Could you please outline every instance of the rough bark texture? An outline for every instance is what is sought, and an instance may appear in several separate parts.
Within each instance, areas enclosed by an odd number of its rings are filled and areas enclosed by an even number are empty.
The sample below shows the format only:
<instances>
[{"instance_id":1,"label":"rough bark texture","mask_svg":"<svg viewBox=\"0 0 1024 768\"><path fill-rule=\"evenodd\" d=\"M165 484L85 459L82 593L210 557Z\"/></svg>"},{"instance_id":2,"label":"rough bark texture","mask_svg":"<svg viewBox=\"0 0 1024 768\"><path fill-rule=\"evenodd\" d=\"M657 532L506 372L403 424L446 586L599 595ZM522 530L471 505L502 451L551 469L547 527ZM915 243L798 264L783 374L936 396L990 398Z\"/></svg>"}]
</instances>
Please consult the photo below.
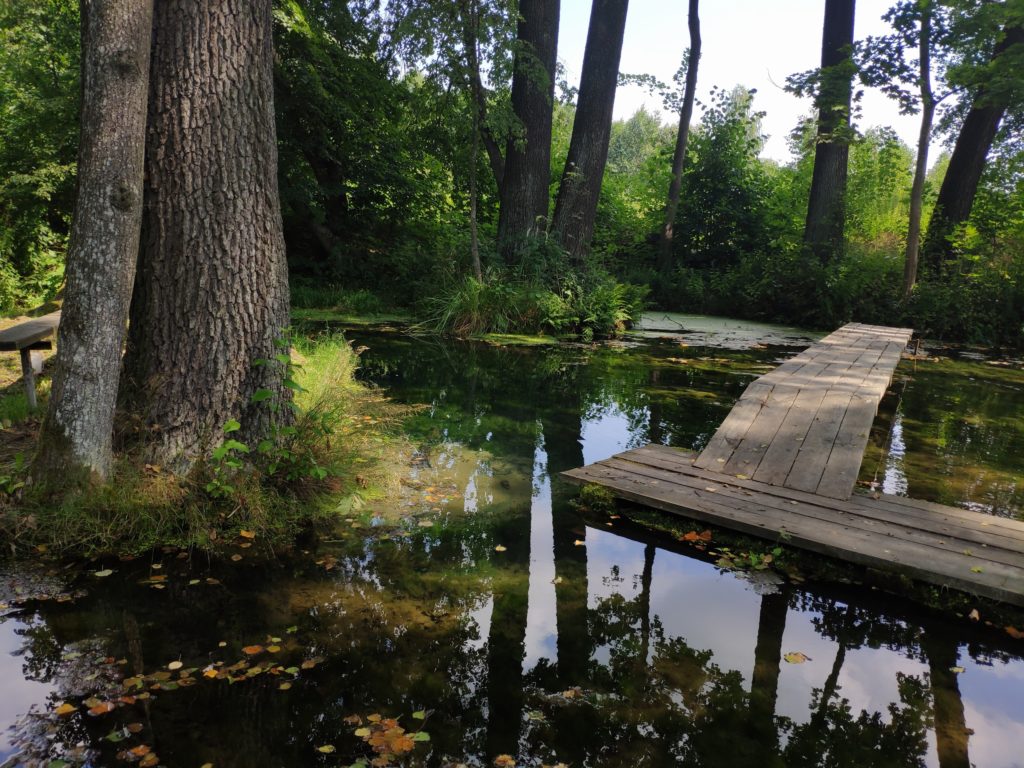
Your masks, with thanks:
<instances>
[{"instance_id":1,"label":"rough bark texture","mask_svg":"<svg viewBox=\"0 0 1024 768\"><path fill-rule=\"evenodd\" d=\"M273 358L289 318L287 273L277 181L277 157L272 86L271 0L163 0L155 7L143 234L123 382L153 441L150 450L154 458L183 470L222 439L222 428L231 418L241 421L240 440L250 442L265 433L270 419L267 403L252 405L250 398L259 388L281 393L283 368L279 363L257 366L256 360Z\"/></svg>"},{"instance_id":2,"label":"rough bark texture","mask_svg":"<svg viewBox=\"0 0 1024 768\"><path fill-rule=\"evenodd\" d=\"M823 263L841 254L843 246L849 143L850 111L854 70L852 58L855 6L854 0L826 0L822 45L821 77L817 105L819 112L814 164L804 236L804 243Z\"/></svg>"},{"instance_id":3,"label":"rough bark texture","mask_svg":"<svg viewBox=\"0 0 1024 768\"><path fill-rule=\"evenodd\" d=\"M688 21L690 40L684 95L672 164L672 172L659 248L659 269L663 275L667 275L672 269L674 226L680 200L682 175L688 141L689 128L692 117L701 49L700 25L698 11L698 0L689 0Z\"/></svg>"},{"instance_id":4,"label":"rough bark texture","mask_svg":"<svg viewBox=\"0 0 1024 768\"><path fill-rule=\"evenodd\" d=\"M927 173L930 138L935 109L935 102L931 85L931 6L927 2L920 5L919 62L919 86L921 102L921 119L914 175L911 192L905 264L903 293L904 299L909 298L917 278L924 187Z\"/></svg>"},{"instance_id":5,"label":"rough bark texture","mask_svg":"<svg viewBox=\"0 0 1024 768\"><path fill-rule=\"evenodd\" d=\"M579 95L569 150L560 185L551 227L552 233L575 261L580 261L589 249L593 234L600 191L608 153L614 102L618 81L619 66L629 0L593 0L582 70Z\"/></svg>"},{"instance_id":6,"label":"rough bark texture","mask_svg":"<svg viewBox=\"0 0 1024 768\"><path fill-rule=\"evenodd\" d=\"M48 413L43 426L33 474L40 480L59 481L85 474L107 477L111 466L112 436L119 373L139 244L141 218L150 41L154 0L82 0L82 97L77 199L66 268L66 285L55 370Z\"/></svg>"},{"instance_id":7,"label":"rough bark texture","mask_svg":"<svg viewBox=\"0 0 1024 768\"><path fill-rule=\"evenodd\" d=\"M511 97L513 110L523 131L509 140L505 156L505 167L502 182L498 237L503 256L508 263L515 263L526 240L546 232L549 204L550 165L553 105L559 20L559 0L521 0L519 8L520 18L517 31L517 47Z\"/></svg>"},{"instance_id":8,"label":"rough bark texture","mask_svg":"<svg viewBox=\"0 0 1024 768\"><path fill-rule=\"evenodd\" d=\"M938 277L948 270L956 254L951 239L959 225L969 218L979 183L984 170L987 156L1007 108L1005 101L994 101L986 89L981 88L976 95L959 134L932 213L922 253L921 268L929 276ZM1007 30L993 51L993 61L1012 45L1024 43L1024 27L1014 27Z\"/></svg>"}]
</instances>

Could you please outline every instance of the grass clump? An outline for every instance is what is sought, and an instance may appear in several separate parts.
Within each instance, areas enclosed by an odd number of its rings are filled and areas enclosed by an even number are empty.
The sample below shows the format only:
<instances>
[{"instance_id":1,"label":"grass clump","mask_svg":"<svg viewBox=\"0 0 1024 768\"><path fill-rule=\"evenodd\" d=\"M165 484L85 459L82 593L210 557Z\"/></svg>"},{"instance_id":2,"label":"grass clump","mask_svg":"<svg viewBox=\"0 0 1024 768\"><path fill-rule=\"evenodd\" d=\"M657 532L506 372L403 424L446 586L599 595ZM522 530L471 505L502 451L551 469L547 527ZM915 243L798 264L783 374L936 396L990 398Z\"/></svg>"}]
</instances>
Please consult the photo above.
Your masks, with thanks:
<instances>
[{"instance_id":1,"label":"grass clump","mask_svg":"<svg viewBox=\"0 0 1024 768\"><path fill-rule=\"evenodd\" d=\"M490 334L551 334L589 339L616 335L627 329L643 309L647 290L642 287L619 283L604 272L596 270L566 273L550 280L516 271L490 271L483 281L468 276L424 302L421 329L464 337L475 337Z\"/></svg>"},{"instance_id":2,"label":"grass clump","mask_svg":"<svg viewBox=\"0 0 1024 768\"><path fill-rule=\"evenodd\" d=\"M9 493L0 486L0 539L6 539L13 551L47 550L54 553L92 556L103 553L136 554L162 545L208 550L243 537L271 547L290 544L301 531L325 525L354 506L395 491L404 444L398 428L405 410L388 402L381 392L354 380L359 356L341 336L331 335L316 339L301 339L295 345L290 373L298 386L295 401L298 413L293 423L256 447L232 441L230 424L225 426L225 441L205 462L186 475L175 475L130 453L117 457L111 482L56 496L41 485L18 486L23 479L13 459L0 469Z\"/></svg>"}]
</instances>

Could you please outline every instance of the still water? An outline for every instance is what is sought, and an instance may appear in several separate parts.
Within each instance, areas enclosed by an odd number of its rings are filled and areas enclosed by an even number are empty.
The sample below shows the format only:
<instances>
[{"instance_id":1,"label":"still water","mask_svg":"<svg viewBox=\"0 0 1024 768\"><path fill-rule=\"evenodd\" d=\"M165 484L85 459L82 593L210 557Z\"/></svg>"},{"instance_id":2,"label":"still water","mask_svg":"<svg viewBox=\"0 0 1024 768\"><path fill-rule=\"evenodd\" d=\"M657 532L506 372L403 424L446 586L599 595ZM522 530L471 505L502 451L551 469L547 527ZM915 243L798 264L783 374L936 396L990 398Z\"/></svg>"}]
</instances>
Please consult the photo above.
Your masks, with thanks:
<instances>
[{"instance_id":1,"label":"still water","mask_svg":"<svg viewBox=\"0 0 1024 768\"><path fill-rule=\"evenodd\" d=\"M58 602L50 573L0 573L0 765L344 766L359 762L396 765L749 766L911 766L1011 768L1024 766L1024 643L995 626L931 612L900 599L852 585L786 581L770 574L725 571L676 538L652 534L622 518L580 513L556 473L649 441L697 449L705 443L747 383L814 339L792 329L731 325L675 316L649 319L642 331L624 341L600 346L500 347L352 331L353 343L366 346L362 375L401 402L419 406L406 425L416 449L401 498L359 509L335 536L267 565L252 562L209 564L168 551L141 562L113 563L111 576L79 575ZM860 479L899 492L1005 515L1020 515L1024 446L1024 374L1018 361L972 359L952 350L934 350L932 361L904 362L880 415ZM64 702L75 709L64 717L52 714ZM13 603L36 592L52 599Z\"/></svg>"}]
</instances>

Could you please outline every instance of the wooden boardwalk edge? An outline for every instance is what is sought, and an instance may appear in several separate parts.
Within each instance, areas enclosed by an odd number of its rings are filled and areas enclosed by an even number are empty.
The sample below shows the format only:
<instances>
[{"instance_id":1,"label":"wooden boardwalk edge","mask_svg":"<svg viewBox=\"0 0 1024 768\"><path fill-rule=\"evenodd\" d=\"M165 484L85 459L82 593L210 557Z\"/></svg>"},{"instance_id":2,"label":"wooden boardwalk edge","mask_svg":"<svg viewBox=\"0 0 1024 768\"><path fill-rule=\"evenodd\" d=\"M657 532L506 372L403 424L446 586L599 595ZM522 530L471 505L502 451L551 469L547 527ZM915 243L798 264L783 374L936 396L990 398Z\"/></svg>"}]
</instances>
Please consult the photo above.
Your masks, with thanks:
<instances>
[{"instance_id":1,"label":"wooden boardwalk edge","mask_svg":"<svg viewBox=\"0 0 1024 768\"><path fill-rule=\"evenodd\" d=\"M652 447L622 453L601 462L562 473L564 479L580 485L593 483L608 489L618 498L688 518L880 570L899 573L919 581L1024 606L1024 524L980 527L981 521L958 517L942 518L934 510L912 516L905 525L890 508L895 497L887 497L872 514L867 498L844 501L818 497L816 503L800 498L787 498L791 491L749 480L739 480L692 466L686 474L675 468L659 468L649 454L660 449ZM981 518L990 516L947 508Z\"/></svg>"}]
</instances>

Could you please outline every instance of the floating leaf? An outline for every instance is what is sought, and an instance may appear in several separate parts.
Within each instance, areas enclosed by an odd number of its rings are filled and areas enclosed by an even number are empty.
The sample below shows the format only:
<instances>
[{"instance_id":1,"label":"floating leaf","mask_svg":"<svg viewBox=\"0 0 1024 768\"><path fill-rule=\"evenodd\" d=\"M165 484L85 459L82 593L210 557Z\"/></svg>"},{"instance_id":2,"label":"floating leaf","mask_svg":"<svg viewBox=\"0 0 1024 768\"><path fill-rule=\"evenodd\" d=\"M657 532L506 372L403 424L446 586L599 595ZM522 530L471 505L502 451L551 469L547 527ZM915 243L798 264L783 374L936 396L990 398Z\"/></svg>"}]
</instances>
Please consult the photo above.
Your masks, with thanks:
<instances>
[{"instance_id":1,"label":"floating leaf","mask_svg":"<svg viewBox=\"0 0 1024 768\"><path fill-rule=\"evenodd\" d=\"M362 725L362 718L358 714L354 714L343 718L343 722L349 725Z\"/></svg>"},{"instance_id":2,"label":"floating leaf","mask_svg":"<svg viewBox=\"0 0 1024 768\"><path fill-rule=\"evenodd\" d=\"M237 562L242 560L244 558L239 554L233 554L230 558L232 562Z\"/></svg>"},{"instance_id":3,"label":"floating leaf","mask_svg":"<svg viewBox=\"0 0 1024 768\"><path fill-rule=\"evenodd\" d=\"M298 625L293 625L293 626L286 628L285 632L288 634L293 634L297 633L298 629Z\"/></svg>"},{"instance_id":4,"label":"floating leaf","mask_svg":"<svg viewBox=\"0 0 1024 768\"><path fill-rule=\"evenodd\" d=\"M167 668L172 671L180 670L183 666L183 664L179 659L178 661L174 661L168 664Z\"/></svg>"},{"instance_id":5,"label":"floating leaf","mask_svg":"<svg viewBox=\"0 0 1024 768\"><path fill-rule=\"evenodd\" d=\"M113 574L114 571L111 569L106 569L94 572L94 576L102 578L108 577Z\"/></svg>"},{"instance_id":6,"label":"floating leaf","mask_svg":"<svg viewBox=\"0 0 1024 768\"><path fill-rule=\"evenodd\" d=\"M503 552L507 551L507 547L504 546L499 544L500 545L495 546L494 550L497 552Z\"/></svg>"},{"instance_id":7,"label":"floating leaf","mask_svg":"<svg viewBox=\"0 0 1024 768\"><path fill-rule=\"evenodd\" d=\"M574 541L574 545L577 546L585 546L587 543L583 540L578 539ZM514 765L514 762L511 764Z\"/></svg>"},{"instance_id":8,"label":"floating leaf","mask_svg":"<svg viewBox=\"0 0 1024 768\"><path fill-rule=\"evenodd\" d=\"M159 759L156 753L149 753L139 763L140 768L152 768L159 764Z\"/></svg>"},{"instance_id":9,"label":"floating leaf","mask_svg":"<svg viewBox=\"0 0 1024 768\"><path fill-rule=\"evenodd\" d=\"M1006 626L1005 629L1006 633L1015 639L1024 639L1024 632L1021 631L1012 626Z\"/></svg>"},{"instance_id":10,"label":"floating leaf","mask_svg":"<svg viewBox=\"0 0 1024 768\"><path fill-rule=\"evenodd\" d=\"M103 702L88 709L88 714L92 716L100 716L111 712L116 706L111 702Z\"/></svg>"},{"instance_id":11,"label":"floating leaf","mask_svg":"<svg viewBox=\"0 0 1024 768\"><path fill-rule=\"evenodd\" d=\"M317 751L324 754L331 754L336 752L336 747L331 744L328 744L317 747Z\"/></svg>"},{"instance_id":12,"label":"floating leaf","mask_svg":"<svg viewBox=\"0 0 1024 768\"><path fill-rule=\"evenodd\" d=\"M65 716L73 713L77 711L77 707L69 703L63 703L55 709L55 713L59 716Z\"/></svg>"},{"instance_id":13,"label":"floating leaf","mask_svg":"<svg viewBox=\"0 0 1024 768\"><path fill-rule=\"evenodd\" d=\"M980 614L977 608L972 609L968 616L969 619L976 622L980 620Z\"/></svg>"},{"instance_id":14,"label":"floating leaf","mask_svg":"<svg viewBox=\"0 0 1024 768\"><path fill-rule=\"evenodd\" d=\"M267 652L272 653L277 653L281 651L281 647L277 645L271 645L266 647Z\"/></svg>"},{"instance_id":15,"label":"floating leaf","mask_svg":"<svg viewBox=\"0 0 1024 768\"><path fill-rule=\"evenodd\" d=\"M242 648L242 652L247 655L252 656L260 654L264 651L264 647L261 645L250 645Z\"/></svg>"},{"instance_id":16,"label":"floating leaf","mask_svg":"<svg viewBox=\"0 0 1024 768\"><path fill-rule=\"evenodd\" d=\"M515 768L516 763L513 757L507 754L500 754L494 760L494 764L495 768Z\"/></svg>"},{"instance_id":17,"label":"floating leaf","mask_svg":"<svg viewBox=\"0 0 1024 768\"><path fill-rule=\"evenodd\" d=\"M149 754L153 750L149 745L142 744L128 750L129 753L137 757L141 757Z\"/></svg>"},{"instance_id":18,"label":"floating leaf","mask_svg":"<svg viewBox=\"0 0 1024 768\"><path fill-rule=\"evenodd\" d=\"M292 687L292 683L288 682L282 682L278 687L278 689L282 691L286 691L290 689Z\"/></svg>"},{"instance_id":19,"label":"floating leaf","mask_svg":"<svg viewBox=\"0 0 1024 768\"><path fill-rule=\"evenodd\" d=\"M966 671L964 667L960 666L954 666L950 667L950 671L956 674L962 674Z\"/></svg>"},{"instance_id":20,"label":"floating leaf","mask_svg":"<svg viewBox=\"0 0 1024 768\"><path fill-rule=\"evenodd\" d=\"M367 727L361 727L354 730L354 735L361 738L365 738L371 736L371 729Z\"/></svg>"},{"instance_id":21,"label":"floating leaf","mask_svg":"<svg viewBox=\"0 0 1024 768\"><path fill-rule=\"evenodd\" d=\"M801 652L788 652L783 657L786 662L792 664L801 664L813 660L808 656Z\"/></svg>"},{"instance_id":22,"label":"floating leaf","mask_svg":"<svg viewBox=\"0 0 1024 768\"><path fill-rule=\"evenodd\" d=\"M419 720L424 720L426 717L426 713L423 709L419 711L412 712L412 718Z\"/></svg>"},{"instance_id":23,"label":"floating leaf","mask_svg":"<svg viewBox=\"0 0 1024 768\"><path fill-rule=\"evenodd\" d=\"M428 732L423 731L418 731L412 737L413 742L426 742L430 741L430 737Z\"/></svg>"},{"instance_id":24,"label":"floating leaf","mask_svg":"<svg viewBox=\"0 0 1024 768\"><path fill-rule=\"evenodd\" d=\"M131 723L125 727L128 732L132 734L137 734L141 732L144 728L143 723Z\"/></svg>"}]
</instances>

